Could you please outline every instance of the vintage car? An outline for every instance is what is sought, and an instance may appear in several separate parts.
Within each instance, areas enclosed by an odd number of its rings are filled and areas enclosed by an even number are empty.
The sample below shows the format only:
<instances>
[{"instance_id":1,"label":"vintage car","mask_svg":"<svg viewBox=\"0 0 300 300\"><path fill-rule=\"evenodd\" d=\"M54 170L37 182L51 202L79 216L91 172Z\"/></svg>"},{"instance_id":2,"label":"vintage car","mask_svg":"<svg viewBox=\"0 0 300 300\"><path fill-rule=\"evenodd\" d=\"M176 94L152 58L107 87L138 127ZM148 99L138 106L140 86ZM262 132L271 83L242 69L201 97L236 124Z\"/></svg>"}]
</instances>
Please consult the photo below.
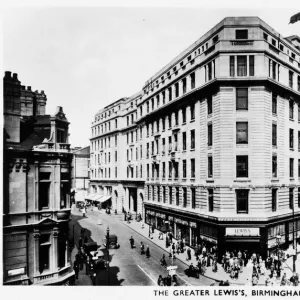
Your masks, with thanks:
<instances>
[{"instance_id":1,"label":"vintage car","mask_svg":"<svg viewBox=\"0 0 300 300\"><path fill-rule=\"evenodd\" d=\"M121 246L118 243L118 239L116 235L109 235L108 247L113 249L117 249ZM104 237L103 242L103 244L106 248L107 246L107 237Z\"/></svg>"}]
</instances>

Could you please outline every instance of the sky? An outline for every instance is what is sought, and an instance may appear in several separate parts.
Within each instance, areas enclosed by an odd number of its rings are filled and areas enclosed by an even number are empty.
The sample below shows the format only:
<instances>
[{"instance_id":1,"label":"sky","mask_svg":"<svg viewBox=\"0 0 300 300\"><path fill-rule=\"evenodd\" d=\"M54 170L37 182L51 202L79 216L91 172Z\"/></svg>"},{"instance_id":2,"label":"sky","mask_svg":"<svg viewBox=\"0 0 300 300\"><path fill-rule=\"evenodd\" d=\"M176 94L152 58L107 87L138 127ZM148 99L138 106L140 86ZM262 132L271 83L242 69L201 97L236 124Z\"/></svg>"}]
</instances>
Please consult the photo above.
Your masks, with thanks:
<instances>
[{"instance_id":1,"label":"sky","mask_svg":"<svg viewBox=\"0 0 300 300\"><path fill-rule=\"evenodd\" d=\"M61 6L45 6L33 1L30 6L22 6L6 7L2 15L3 75L5 70L17 73L22 85L31 86L33 90L44 90L48 98L46 114L54 114L57 106L62 106L70 125L70 142L72 146L88 146L91 135L91 123L97 111L109 104L123 97L128 97L140 91L147 80L179 54L224 18L228 16L258 16L277 31L284 36L296 34L300 35L300 22L289 24L290 17L300 11L300 1L247 1L251 7L242 6L241 1L212 1L204 6L201 2L187 1L159 2L153 1L147 6L141 6L141 2L128 2L126 7L121 7L117 4L112 7L96 6L94 1L77 2L75 7L59 1Z\"/></svg>"}]
</instances>

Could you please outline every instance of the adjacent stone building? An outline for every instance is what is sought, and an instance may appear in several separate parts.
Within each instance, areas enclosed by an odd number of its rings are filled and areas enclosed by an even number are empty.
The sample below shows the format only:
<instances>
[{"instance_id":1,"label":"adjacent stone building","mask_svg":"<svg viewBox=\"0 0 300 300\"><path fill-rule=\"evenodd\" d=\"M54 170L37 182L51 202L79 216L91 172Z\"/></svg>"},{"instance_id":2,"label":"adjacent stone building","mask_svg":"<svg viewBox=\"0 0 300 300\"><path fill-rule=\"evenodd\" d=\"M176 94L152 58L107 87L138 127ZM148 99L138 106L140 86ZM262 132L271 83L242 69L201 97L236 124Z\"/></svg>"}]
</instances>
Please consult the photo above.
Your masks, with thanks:
<instances>
[{"instance_id":1,"label":"adjacent stone building","mask_svg":"<svg viewBox=\"0 0 300 300\"><path fill-rule=\"evenodd\" d=\"M223 20L149 79L137 97L121 99L98 112L92 125L91 156L92 187L96 194L107 182L117 190L123 206L130 210L142 212L146 222L162 229L168 225L176 238L184 238L192 247L204 240L209 247L217 244L220 253L228 249L246 249L266 254L279 246L287 248L295 238L300 238L300 124L300 56L298 35L285 38L258 17L230 17ZM100 171L101 152L114 157L107 139L112 139L115 132L118 143L118 161L113 160L113 168L118 169L117 174ZM129 206L129 198L124 182L137 185L137 206ZM120 128L115 131L113 118L118 119ZM112 201L113 206L119 208L119 203Z\"/></svg>"},{"instance_id":2,"label":"adjacent stone building","mask_svg":"<svg viewBox=\"0 0 300 300\"><path fill-rule=\"evenodd\" d=\"M74 273L71 267L68 249L68 223L70 216L70 204L71 170L72 155L68 141L68 128L69 124L61 107L58 107L54 115L47 115L45 110L47 98L44 92L32 91L30 87L21 86L17 74L6 71L3 83L4 99L4 140L3 191L3 281L5 285L33 284L38 285L68 285L74 282Z\"/></svg>"}]
</instances>

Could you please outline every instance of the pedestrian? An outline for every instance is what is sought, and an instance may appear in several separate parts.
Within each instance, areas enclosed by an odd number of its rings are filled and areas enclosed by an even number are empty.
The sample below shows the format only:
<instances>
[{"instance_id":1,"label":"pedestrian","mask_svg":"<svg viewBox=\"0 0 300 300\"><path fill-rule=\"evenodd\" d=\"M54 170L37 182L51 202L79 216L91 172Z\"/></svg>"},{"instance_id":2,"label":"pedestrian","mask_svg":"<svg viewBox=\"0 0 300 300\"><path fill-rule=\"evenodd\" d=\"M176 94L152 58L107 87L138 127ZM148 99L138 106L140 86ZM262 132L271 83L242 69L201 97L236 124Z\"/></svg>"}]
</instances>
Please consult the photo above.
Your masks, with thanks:
<instances>
[{"instance_id":1,"label":"pedestrian","mask_svg":"<svg viewBox=\"0 0 300 300\"><path fill-rule=\"evenodd\" d=\"M84 243L87 243L88 241L88 239L86 235L84 238Z\"/></svg>"},{"instance_id":2,"label":"pedestrian","mask_svg":"<svg viewBox=\"0 0 300 300\"><path fill-rule=\"evenodd\" d=\"M165 244L167 249L169 246L169 238L170 237L166 236L166 243Z\"/></svg>"},{"instance_id":3,"label":"pedestrian","mask_svg":"<svg viewBox=\"0 0 300 300\"><path fill-rule=\"evenodd\" d=\"M191 260L191 250L189 247L187 250L187 259L190 260Z\"/></svg>"},{"instance_id":4,"label":"pedestrian","mask_svg":"<svg viewBox=\"0 0 300 300\"><path fill-rule=\"evenodd\" d=\"M135 245L133 237L131 235L131 238L129 239L131 247L131 249L135 248Z\"/></svg>"},{"instance_id":5,"label":"pedestrian","mask_svg":"<svg viewBox=\"0 0 300 300\"><path fill-rule=\"evenodd\" d=\"M78 261L76 260L75 259L73 266L74 272L75 270L75 275L76 279L78 279L79 267Z\"/></svg>"},{"instance_id":6,"label":"pedestrian","mask_svg":"<svg viewBox=\"0 0 300 300\"><path fill-rule=\"evenodd\" d=\"M84 260L83 253L82 255L81 251L79 251L78 254L77 258L78 256L78 262L80 270L84 269L83 268L83 264Z\"/></svg>"},{"instance_id":7,"label":"pedestrian","mask_svg":"<svg viewBox=\"0 0 300 300\"><path fill-rule=\"evenodd\" d=\"M163 240L163 233L161 232L159 232L159 239L162 240Z\"/></svg>"},{"instance_id":8,"label":"pedestrian","mask_svg":"<svg viewBox=\"0 0 300 300\"><path fill-rule=\"evenodd\" d=\"M293 285L298 286L299 284L299 275L300 274L296 273L295 280L295 284Z\"/></svg>"},{"instance_id":9,"label":"pedestrian","mask_svg":"<svg viewBox=\"0 0 300 300\"><path fill-rule=\"evenodd\" d=\"M86 207L84 206L83 205L82 212L83 214L83 218L85 218L86 211Z\"/></svg>"},{"instance_id":10,"label":"pedestrian","mask_svg":"<svg viewBox=\"0 0 300 300\"><path fill-rule=\"evenodd\" d=\"M174 253L175 250L175 243L172 243L172 249Z\"/></svg>"},{"instance_id":11,"label":"pedestrian","mask_svg":"<svg viewBox=\"0 0 300 300\"><path fill-rule=\"evenodd\" d=\"M143 242L141 242L141 247L140 245L141 249L141 254L144 254L145 253L144 246Z\"/></svg>"},{"instance_id":12,"label":"pedestrian","mask_svg":"<svg viewBox=\"0 0 300 300\"><path fill-rule=\"evenodd\" d=\"M150 250L148 245L147 244L146 253L146 257L149 258L150 258Z\"/></svg>"},{"instance_id":13,"label":"pedestrian","mask_svg":"<svg viewBox=\"0 0 300 300\"><path fill-rule=\"evenodd\" d=\"M154 223L152 226L152 232L154 235L155 228Z\"/></svg>"},{"instance_id":14,"label":"pedestrian","mask_svg":"<svg viewBox=\"0 0 300 300\"><path fill-rule=\"evenodd\" d=\"M169 274L167 277L167 286L171 286L172 284L172 278Z\"/></svg>"},{"instance_id":15,"label":"pedestrian","mask_svg":"<svg viewBox=\"0 0 300 300\"><path fill-rule=\"evenodd\" d=\"M271 285L270 278L271 277L267 276L265 282L265 286L270 286Z\"/></svg>"},{"instance_id":16,"label":"pedestrian","mask_svg":"<svg viewBox=\"0 0 300 300\"><path fill-rule=\"evenodd\" d=\"M286 273L284 273L281 280L280 286L285 286L287 283L287 278Z\"/></svg>"},{"instance_id":17,"label":"pedestrian","mask_svg":"<svg viewBox=\"0 0 300 300\"><path fill-rule=\"evenodd\" d=\"M299 278L295 272L294 272L291 278L290 277L290 282L294 285L292 286L296 286L297 285L298 287L299 279Z\"/></svg>"},{"instance_id":18,"label":"pedestrian","mask_svg":"<svg viewBox=\"0 0 300 300\"><path fill-rule=\"evenodd\" d=\"M258 278L256 274L253 274L252 281L252 285L255 286L258 284Z\"/></svg>"},{"instance_id":19,"label":"pedestrian","mask_svg":"<svg viewBox=\"0 0 300 300\"><path fill-rule=\"evenodd\" d=\"M127 217L127 223L130 224L130 221L131 217L130 212L128 212Z\"/></svg>"},{"instance_id":20,"label":"pedestrian","mask_svg":"<svg viewBox=\"0 0 300 300\"><path fill-rule=\"evenodd\" d=\"M176 274L175 274L172 276L173 286L178 286L178 282Z\"/></svg>"},{"instance_id":21,"label":"pedestrian","mask_svg":"<svg viewBox=\"0 0 300 300\"><path fill-rule=\"evenodd\" d=\"M212 271L216 273L218 270L217 263L217 259L215 258L212 265Z\"/></svg>"},{"instance_id":22,"label":"pedestrian","mask_svg":"<svg viewBox=\"0 0 300 300\"><path fill-rule=\"evenodd\" d=\"M158 286L163 286L164 285L164 281L163 280L162 275L159 275L158 282L157 281Z\"/></svg>"},{"instance_id":23,"label":"pedestrian","mask_svg":"<svg viewBox=\"0 0 300 300\"><path fill-rule=\"evenodd\" d=\"M82 238L80 237L78 241L78 247L81 248L82 246Z\"/></svg>"}]
</instances>

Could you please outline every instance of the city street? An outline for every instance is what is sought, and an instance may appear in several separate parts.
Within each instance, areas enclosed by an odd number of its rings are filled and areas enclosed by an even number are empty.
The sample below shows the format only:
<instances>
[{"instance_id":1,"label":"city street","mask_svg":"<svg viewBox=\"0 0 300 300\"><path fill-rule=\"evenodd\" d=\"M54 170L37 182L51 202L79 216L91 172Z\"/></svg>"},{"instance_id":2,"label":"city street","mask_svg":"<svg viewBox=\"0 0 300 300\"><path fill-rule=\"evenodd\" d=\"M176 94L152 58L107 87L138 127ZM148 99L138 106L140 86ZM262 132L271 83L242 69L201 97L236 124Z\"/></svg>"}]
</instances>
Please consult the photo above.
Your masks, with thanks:
<instances>
[{"instance_id":1,"label":"city street","mask_svg":"<svg viewBox=\"0 0 300 300\"><path fill-rule=\"evenodd\" d=\"M110 249L109 253L110 257L109 277L106 270L99 270L97 273L96 285L108 285L132 286L136 285L147 286L152 286L157 285L157 280L160 274L164 277L168 275L168 271L160 265L160 259L164 253L166 257L167 264L171 265L172 261L168 258L168 254L159 247L130 228L123 224L123 215L116 215L99 214L97 211L93 212L89 210L85 218L82 217L82 213L78 212L78 209L72 209L72 219L70 222L70 238L73 238L73 226L74 224L75 242L77 245L82 227L86 229L85 234L90 241L95 241L99 246L103 244L103 239L106 234L107 226L109 226L110 234L116 234L120 245L120 249ZM213 280L200 276L200 279L193 278L186 276L184 272L188 267L180 261L176 260L173 265L178 266L177 273L180 286L187 285L209 285L215 282ZM145 246L149 245L151 257L149 258L140 254L140 244L141 240ZM131 249L129 240L132 235L135 241L136 248ZM100 218L102 222L101 226L97 224Z\"/></svg>"}]
</instances>

